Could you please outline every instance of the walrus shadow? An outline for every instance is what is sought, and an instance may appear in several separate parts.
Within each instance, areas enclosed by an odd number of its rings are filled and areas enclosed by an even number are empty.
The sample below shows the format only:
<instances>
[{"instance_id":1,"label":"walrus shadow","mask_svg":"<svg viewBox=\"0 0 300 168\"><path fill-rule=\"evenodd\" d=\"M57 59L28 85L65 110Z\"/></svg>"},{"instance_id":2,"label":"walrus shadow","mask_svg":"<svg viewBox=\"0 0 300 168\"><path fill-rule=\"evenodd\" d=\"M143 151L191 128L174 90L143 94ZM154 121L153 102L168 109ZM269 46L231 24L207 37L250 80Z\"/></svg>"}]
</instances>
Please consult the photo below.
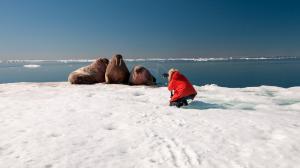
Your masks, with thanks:
<instances>
[{"instance_id":1,"label":"walrus shadow","mask_svg":"<svg viewBox=\"0 0 300 168\"><path fill-rule=\"evenodd\" d=\"M225 107L221 105L217 104L208 103L196 100L193 101L187 106L182 107L185 109L197 109L201 110L214 109L225 109Z\"/></svg>"}]
</instances>

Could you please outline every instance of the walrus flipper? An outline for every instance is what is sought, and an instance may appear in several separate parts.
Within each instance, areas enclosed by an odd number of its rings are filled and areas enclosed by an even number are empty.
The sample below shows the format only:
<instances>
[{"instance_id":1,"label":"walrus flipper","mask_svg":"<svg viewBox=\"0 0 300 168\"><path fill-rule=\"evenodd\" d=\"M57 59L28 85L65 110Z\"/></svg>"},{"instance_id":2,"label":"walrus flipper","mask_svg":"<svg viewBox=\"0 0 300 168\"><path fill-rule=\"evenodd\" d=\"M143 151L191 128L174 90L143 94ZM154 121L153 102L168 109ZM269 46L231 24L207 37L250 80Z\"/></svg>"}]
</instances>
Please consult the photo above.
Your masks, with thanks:
<instances>
[{"instance_id":1,"label":"walrus flipper","mask_svg":"<svg viewBox=\"0 0 300 168\"><path fill-rule=\"evenodd\" d=\"M72 84L93 84L97 83L97 82L94 77L93 77L89 75L79 75L81 76L77 76L77 77L73 82L72 80Z\"/></svg>"}]
</instances>

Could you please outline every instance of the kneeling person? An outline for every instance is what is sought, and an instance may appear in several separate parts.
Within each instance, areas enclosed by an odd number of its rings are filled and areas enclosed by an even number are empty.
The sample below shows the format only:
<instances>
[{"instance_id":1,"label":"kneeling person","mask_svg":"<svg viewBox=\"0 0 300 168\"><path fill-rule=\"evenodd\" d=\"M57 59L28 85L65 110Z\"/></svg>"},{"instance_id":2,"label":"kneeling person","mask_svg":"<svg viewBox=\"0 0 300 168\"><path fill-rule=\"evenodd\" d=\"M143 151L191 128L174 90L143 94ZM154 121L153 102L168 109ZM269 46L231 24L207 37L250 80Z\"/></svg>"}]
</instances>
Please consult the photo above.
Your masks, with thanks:
<instances>
[{"instance_id":1,"label":"kneeling person","mask_svg":"<svg viewBox=\"0 0 300 168\"><path fill-rule=\"evenodd\" d=\"M172 68L172 69L169 70L168 75L168 90L171 91L171 95L170 106L175 106L179 108L182 106L184 106L188 105L188 104L187 100L189 99L193 100L197 94L196 90L194 88L187 78L183 75L177 70Z\"/></svg>"}]
</instances>

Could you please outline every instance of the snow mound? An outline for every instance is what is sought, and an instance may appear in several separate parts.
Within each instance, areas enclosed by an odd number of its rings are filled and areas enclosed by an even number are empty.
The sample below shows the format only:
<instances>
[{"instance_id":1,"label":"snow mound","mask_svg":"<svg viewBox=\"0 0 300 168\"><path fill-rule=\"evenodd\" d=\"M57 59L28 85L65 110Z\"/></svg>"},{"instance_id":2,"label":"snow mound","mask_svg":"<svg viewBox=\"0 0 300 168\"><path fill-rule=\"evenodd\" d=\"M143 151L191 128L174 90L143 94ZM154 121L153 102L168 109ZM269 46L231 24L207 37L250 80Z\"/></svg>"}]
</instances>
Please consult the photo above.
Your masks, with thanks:
<instances>
[{"instance_id":1,"label":"snow mound","mask_svg":"<svg viewBox=\"0 0 300 168\"><path fill-rule=\"evenodd\" d=\"M241 167L262 167L297 168L300 164L300 87L284 88L267 86L243 88L225 88L214 85L196 86L198 93L195 99L189 106L179 109L168 106L169 93L166 87L158 87L111 85L102 84L77 86L66 83L17 83L15 84L0 84L0 167L24 167L37 168L44 167L59 168L64 167L69 168L78 167L82 168L93 167L125 168L130 167L153 168L175 168L220 167L224 168Z\"/></svg>"},{"instance_id":2,"label":"snow mound","mask_svg":"<svg viewBox=\"0 0 300 168\"><path fill-rule=\"evenodd\" d=\"M40 66L41 65L33 64L27 64L29 65L24 65L25 68L39 68Z\"/></svg>"}]
</instances>

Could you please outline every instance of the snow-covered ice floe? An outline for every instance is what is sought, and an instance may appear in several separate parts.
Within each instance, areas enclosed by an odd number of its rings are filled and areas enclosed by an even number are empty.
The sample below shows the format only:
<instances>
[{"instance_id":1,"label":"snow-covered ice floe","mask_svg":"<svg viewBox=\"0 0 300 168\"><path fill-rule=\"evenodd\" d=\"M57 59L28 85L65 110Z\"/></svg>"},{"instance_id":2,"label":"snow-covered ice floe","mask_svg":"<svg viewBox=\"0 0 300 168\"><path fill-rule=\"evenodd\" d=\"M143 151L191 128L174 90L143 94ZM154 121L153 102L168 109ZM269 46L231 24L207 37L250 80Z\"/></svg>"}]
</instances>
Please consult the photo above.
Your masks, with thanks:
<instances>
[{"instance_id":1,"label":"snow-covered ice floe","mask_svg":"<svg viewBox=\"0 0 300 168\"><path fill-rule=\"evenodd\" d=\"M234 60L238 61L240 60L244 61L251 60L258 60L256 61L265 60L291 60L300 59L300 57L290 56L276 56L274 57L218 57L202 57L182 58L134 58L130 58L124 59L125 61L132 62L138 62L151 61L149 62L156 61L194 61L198 62L217 61L230 61ZM11 63L50 63L54 62L65 63L87 63L95 61L95 59L64 59L62 60L10 60L2 61L2 62ZM0 62L1 63L1 59Z\"/></svg>"},{"instance_id":2,"label":"snow-covered ice floe","mask_svg":"<svg viewBox=\"0 0 300 168\"><path fill-rule=\"evenodd\" d=\"M224 168L243 167L258 167L295 168L300 166L300 87L284 88L266 86L243 88L225 88L214 85L196 86L198 94L194 101L189 106L179 109L168 106L169 93L166 87L154 87L98 84L94 85L71 85L67 83L18 83L14 84L0 84L0 168L19 168L28 167L33 168L50 167L54 168L95 167L124 168L128 167L147 168L177 168L220 167Z\"/></svg>"},{"instance_id":3,"label":"snow-covered ice floe","mask_svg":"<svg viewBox=\"0 0 300 168\"><path fill-rule=\"evenodd\" d=\"M39 68L40 66L41 65L33 64L27 64L29 65L24 65L25 68Z\"/></svg>"}]
</instances>

